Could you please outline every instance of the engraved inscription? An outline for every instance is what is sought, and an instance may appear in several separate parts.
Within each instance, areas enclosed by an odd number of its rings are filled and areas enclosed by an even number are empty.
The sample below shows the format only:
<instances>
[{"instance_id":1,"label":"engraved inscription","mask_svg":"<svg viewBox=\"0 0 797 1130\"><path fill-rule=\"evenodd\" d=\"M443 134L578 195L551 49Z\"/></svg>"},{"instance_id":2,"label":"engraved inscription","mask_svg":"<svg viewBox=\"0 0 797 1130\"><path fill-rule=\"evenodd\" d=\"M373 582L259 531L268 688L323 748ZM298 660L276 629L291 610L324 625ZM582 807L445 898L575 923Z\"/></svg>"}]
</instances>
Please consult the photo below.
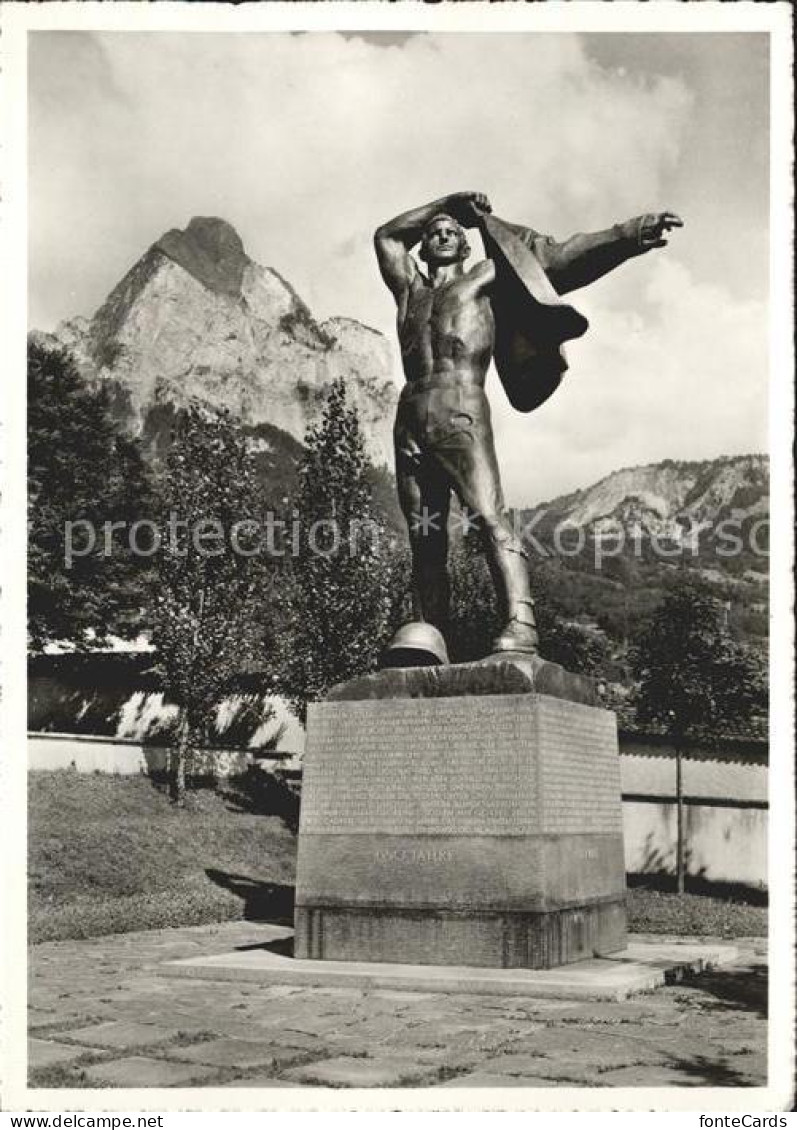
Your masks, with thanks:
<instances>
[{"instance_id":1,"label":"engraved inscription","mask_svg":"<svg viewBox=\"0 0 797 1130\"><path fill-rule=\"evenodd\" d=\"M533 826L536 819L536 774L533 755L531 704L514 695L479 698L363 701L320 704L311 714L302 801L302 830L335 833L493 834L516 833Z\"/></svg>"},{"instance_id":2,"label":"engraved inscription","mask_svg":"<svg viewBox=\"0 0 797 1130\"><path fill-rule=\"evenodd\" d=\"M453 853L447 849L382 849L375 852L375 860L380 863L408 863L412 864L445 863L453 861Z\"/></svg>"},{"instance_id":3,"label":"engraved inscription","mask_svg":"<svg viewBox=\"0 0 797 1130\"><path fill-rule=\"evenodd\" d=\"M301 831L334 834L479 835L605 834L621 832L619 762L614 716L603 710L541 696L502 695L465 699L406 699L324 703L312 708L302 794Z\"/></svg>"},{"instance_id":4,"label":"engraved inscription","mask_svg":"<svg viewBox=\"0 0 797 1130\"><path fill-rule=\"evenodd\" d=\"M614 716L608 712L544 697L538 699L538 731L540 746L540 801L543 832L550 834L622 833L622 818L620 803L619 757Z\"/></svg>"}]
</instances>

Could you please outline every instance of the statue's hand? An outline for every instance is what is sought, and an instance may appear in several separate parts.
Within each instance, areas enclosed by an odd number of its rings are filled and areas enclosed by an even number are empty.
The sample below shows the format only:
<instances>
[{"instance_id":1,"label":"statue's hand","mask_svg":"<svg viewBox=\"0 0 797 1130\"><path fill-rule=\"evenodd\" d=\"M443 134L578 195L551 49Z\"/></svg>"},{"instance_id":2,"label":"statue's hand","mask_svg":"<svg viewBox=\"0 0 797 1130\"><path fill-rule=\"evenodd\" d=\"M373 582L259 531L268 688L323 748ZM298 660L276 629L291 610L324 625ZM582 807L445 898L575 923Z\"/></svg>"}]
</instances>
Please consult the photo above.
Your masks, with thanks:
<instances>
[{"instance_id":1,"label":"statue's hand","mask_svg":"<svg viewBox=\"0 0 797 1130\"><path fill-rule=\"evenodd\" d=\"M470 228L477 226L482 215L492 211L492 206L486 194L475 192L458 192L449 197L448 204L453 216L463 227Z\"/></svg>"},{"instance_id":2,"label":"statue's hand","mask_svg":"<svg viewBox=\"0 0 797 1130\"><path fill-rule=\"evenodd\" d=\"M644 249L667 246L668 241L663 235L676 228L683 227L684 223L677 214L670 212L664 212L644 216L640 232L640 243Z\"/></svg>"}]
</instances>

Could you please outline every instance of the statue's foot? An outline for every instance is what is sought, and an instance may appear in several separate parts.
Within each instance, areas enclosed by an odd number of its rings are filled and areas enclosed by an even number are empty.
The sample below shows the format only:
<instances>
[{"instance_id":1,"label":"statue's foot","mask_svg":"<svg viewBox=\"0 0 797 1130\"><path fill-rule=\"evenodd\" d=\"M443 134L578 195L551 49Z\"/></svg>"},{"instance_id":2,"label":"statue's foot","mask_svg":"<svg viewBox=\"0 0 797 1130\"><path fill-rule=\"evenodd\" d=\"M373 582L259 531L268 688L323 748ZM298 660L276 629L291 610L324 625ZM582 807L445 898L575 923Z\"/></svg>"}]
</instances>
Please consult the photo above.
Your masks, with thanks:
<instances>
[{"instance_id":1,"label":"statue's foot","mask_svg":"<svg viewBox=\"0 0 797 1130\"><path fill-rule=\"evenodd\" d=\"M538 653L538 639L536 628L531 624L525 623L517 619L512 619L493 642L492 647L492 654L509 651L533 654Z\"/></svg>"}]
</instances>

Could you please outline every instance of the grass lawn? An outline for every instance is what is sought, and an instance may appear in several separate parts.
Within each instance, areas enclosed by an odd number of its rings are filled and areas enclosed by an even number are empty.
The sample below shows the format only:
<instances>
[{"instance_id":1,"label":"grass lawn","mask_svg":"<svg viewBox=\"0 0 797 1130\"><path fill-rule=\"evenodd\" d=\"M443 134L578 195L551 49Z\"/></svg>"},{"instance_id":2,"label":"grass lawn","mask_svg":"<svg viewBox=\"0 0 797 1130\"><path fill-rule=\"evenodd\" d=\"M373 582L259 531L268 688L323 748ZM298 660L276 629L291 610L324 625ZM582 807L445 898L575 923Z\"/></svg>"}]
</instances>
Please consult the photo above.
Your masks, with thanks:
<instances>
[{"instance_id":1,"label":"grass lawn","mask_svg":"<svg viewBox=\"0 0 797 1130\"><path fill-rule=\"evenodd\" d=\"M635 887L628 890L628 920L629 930L636 933L665 934L732 938L736 937L767 936L767 907L702 894L686 893L681 895L657 890Z\"/></svg>"},{"instance_id":2,"label":"grass lawn","mask_svg":"<svg viewBox=\"0 0 797 1130\"><path fill-rule=\"evenodd\" d=\"M148 778L82 774L68 770L29 774L29 941L36 942L163 927L193 925L245 917L291 922L296 838L279 816L248 812L229 797L207 789L191 793L192 808L178 811Z\"/></svg>"},{"instance_id":3,"label":"grass lawn","mask_svg":"<svg viewBox=\"0 0 797 1130\"><path fill-rule=\"evenodd\" d=\"M281 793L201 790L191 794L193 805L189 810L176 810L148 778L82 774L68 770L29 774L29 939L32 943L164 927L176 927L245 918L292 924L296 844L290 799ZM629 891L629 928L636 932L734 937L766 934L767 908L707 894L676 894L635 885ZM285 810L287 820L272 813Z\"/></svg>"}]
</instances>

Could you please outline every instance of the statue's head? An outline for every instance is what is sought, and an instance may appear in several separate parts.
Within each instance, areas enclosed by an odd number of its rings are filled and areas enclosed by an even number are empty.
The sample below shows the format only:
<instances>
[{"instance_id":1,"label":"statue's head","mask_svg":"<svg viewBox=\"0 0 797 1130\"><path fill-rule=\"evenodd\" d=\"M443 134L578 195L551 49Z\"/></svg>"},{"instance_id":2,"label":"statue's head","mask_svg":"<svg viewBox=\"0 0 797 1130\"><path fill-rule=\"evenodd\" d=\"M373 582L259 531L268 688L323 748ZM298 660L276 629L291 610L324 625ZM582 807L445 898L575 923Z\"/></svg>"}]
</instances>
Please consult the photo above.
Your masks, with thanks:
<instances>
[{"instance_id":1,"label":"statue's head","mask_svg":"<svg viewBox=\"0 0 797 1130\"><path fill-rule=\"evenodd\" d=\"M419 255L423 261L432 264L441 264L463 262L471 252L465 231L457 221L446 213L439 213L428 222L423 231Z\"/></svg>"}]
</instances>

